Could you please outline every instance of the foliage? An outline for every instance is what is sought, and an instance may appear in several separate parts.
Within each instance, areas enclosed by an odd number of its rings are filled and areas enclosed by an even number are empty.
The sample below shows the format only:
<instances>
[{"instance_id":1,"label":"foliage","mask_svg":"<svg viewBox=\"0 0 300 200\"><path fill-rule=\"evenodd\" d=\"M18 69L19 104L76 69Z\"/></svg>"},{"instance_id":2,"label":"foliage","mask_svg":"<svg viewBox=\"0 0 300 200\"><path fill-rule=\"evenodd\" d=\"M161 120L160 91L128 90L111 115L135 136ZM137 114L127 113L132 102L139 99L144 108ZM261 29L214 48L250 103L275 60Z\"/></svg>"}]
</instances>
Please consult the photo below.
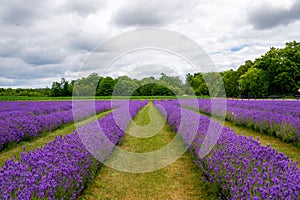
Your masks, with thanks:
<instances>
[{"instance_id":1,"label":"foliage","mask_svg":"<svg viewBox=\"0 0 300 200\"><path fill-rule=\"evenodd\" d=\"M233 97L238 96L239 92L239 85L238 81L239 77L239 73L236 71L232 70L228 70L223 73L223 79L225 87L226 95L230 97Z\"/></svg>"},{"instance_id":2,"label":"foliage","mask_svg":"<svg viewBox=\"0 0 300 200\"><path fill-rule=\"evenodd\" d=\"M0 88L0 96L12 96L29 97L41 97L50 96L51 94L51 89L49 88L39 88L35 89L29 88L30 89L20 88L15 89L9 88Z\"/></svg>"},{"instance_id":3,"label":"foliage","mask_svg":"<svg viewBox=\"0 0 300 200\"><path fill-rule=\"evenodd\" d=\"M152 77L145 78L141 80L133 79L127 76L121 76L115 79L111 77L100 77L97 73L93 73L85 78L80 79L71 81L71 84L67 82L62 79L61 83L55 82L52 85L52 92L53 96L69 96L72 94L76 96L116 96L169 96L180 95L187 94L184 92L188 92L188 94L192 94L186 87L178 77L172 77L162 73L160 78L156 79ZM64 87L68 88L74 92L67 92L69 93L64 92L62 85L69 85Z\"/></svg>"},{"instance_id":4,"label":"foliage","mask_svg":"<svg viewBox=\"0 0 300 200\"><path fill-rule=\"evenodd\" d=\"M261 69L255 68L256 67L252 67L248 69L248 70L245 74L241 75L238 81L241 91L244 91L242 92L252 96L256 95L261 96L267 94L269 85L269 80L267 76L267 73Z\"/></svg>"},{"instance_id":5,"label":"foliage","mask_svg":"<svg viewBox=\"0 0 300 200\"><path fill-rule=\"evenodd\" d=\"M221 73L224 83L227 97L235 97L240 95L249 96L260 96L283 95L291 95L299 94L298 90L300 87L300 43L295 41L287 43L284 49L276 48L272 47L267 53L256 59L254 61L248 60L235 71L231 69ZM187 73L186 80L192 87L195 91L197 95L207 95L207 81L205 81L203 77L208 74L213 74L211 73L196 73L193 75ZM215 85L211 90L216 90ZM221 88L218 82L216 85L220 88Z\"/></svg>"}]
</instances>

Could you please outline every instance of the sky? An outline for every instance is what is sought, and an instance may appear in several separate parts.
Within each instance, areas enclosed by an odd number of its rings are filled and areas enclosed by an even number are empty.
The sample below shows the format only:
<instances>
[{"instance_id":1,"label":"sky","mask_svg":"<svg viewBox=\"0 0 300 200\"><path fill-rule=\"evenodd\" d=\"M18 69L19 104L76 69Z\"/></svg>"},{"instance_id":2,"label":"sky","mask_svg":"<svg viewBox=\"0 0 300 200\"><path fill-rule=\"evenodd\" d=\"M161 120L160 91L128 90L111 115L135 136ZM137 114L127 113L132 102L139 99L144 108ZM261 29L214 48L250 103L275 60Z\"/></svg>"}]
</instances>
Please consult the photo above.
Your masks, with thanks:
<instances>
[{"instance_id":1,"label":"sky","mask_svg":"<svg viewBox=\"0 0 300 200\"><path fill-rule=\"evenodd\" d=\"M138 47L128 43L139 44L139 40L148 39L135 34L139 29L152 28L166 30L183 36L201 47L213 63L217 71L236 69L247 60L253 60L265 53L272 47L283 48L286 42L300 39L300 0L263 0L259 1L247 0L240 1L224 0L191 0L187 1L177 0L160 1L156 0L114 0L108 1L100 0L74 0L70 1L62 0L1 0L0 13L0 87L25 88L32 88L51 87L52 82L59 81L63 76L67 80L76 79L94 72L104 76L107 75L115 77L122 75L127 75L138 79L148 76L159 76L162 72L184 78L185 74L199 71L199 67L194 66L186 60L173 52L164 51L160 49L142 49L124 53L114 60L108 68L103 69L103 55L117 55L121 52L115 51L120 45L114 46L113 40L129 32L128 40L121 37L117 41L124 45L132 47ZM180 46L178 41L171 37L162 36L161 40L170 42L176 46ZM199 60L202 60L202 56L192 55ZM100 45L108 41L108 46ZM98 57L93 55L102 55Z\"/></svg>"}]
</instances>

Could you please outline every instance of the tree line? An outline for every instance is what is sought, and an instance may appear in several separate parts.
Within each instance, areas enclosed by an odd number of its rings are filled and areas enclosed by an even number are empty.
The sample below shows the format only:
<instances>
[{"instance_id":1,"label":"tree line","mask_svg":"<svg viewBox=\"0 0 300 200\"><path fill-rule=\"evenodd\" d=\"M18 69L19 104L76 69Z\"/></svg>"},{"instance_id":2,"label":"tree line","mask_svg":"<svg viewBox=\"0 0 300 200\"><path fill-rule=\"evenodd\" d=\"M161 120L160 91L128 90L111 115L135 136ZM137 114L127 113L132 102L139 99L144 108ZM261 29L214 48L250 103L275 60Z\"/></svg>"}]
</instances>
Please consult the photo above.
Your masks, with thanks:
<instances>
[{"instance_id":1,"label":"tree line","mask_svg":"<svg viewBox=\"0 0 300 200\"><path fill-rule=\"evenodd\" d=\"M31 89L22 89L0 88L0 96L51 96L55 97L70 96L112 96L163 96L186 95L209 96L209 89L207 81L208 78L213 80L216 77L221 75L223 82L216 82L210 86L210 89L218 90L222 89L221 84L224 84L227 97L255 96L286 95L291 95L300 94L298 90L300 87L300 42L287 42L284 48L277 48L271 47L268 52L253 61L248 60L236 70L229 70L222 72L201 73L187 74L183 82L179 77L169 76L162 72L160 78L148 77L141 80L133 79L127 76L121 76L117 78L107 77L103 77L95 73L77 80L67 81L63 78L57 82L53 82L51 88Z\"/></svg>"},{"instance_id":2,"label":"tree line","mask_svg":"<svg viewBox=\"0 0 300 200\"><path fill-rule=\"evenodd\" d=\"M52 90L49 88L38 88L34 89L30 88L19 88L15 89L9 88L0 88L0 96L13 96L36 97L47 97L52 95Z\"/></svg>"},{"instance_id":3,"label":"tree line","mask_svg":"<svg viewBox=\"0 0 300 200\"><path fill-rule=\"evenodd\" d=\"M153 77L148 77L141 80L133 79L127 76L121 76L115 79L109 76L105 77L100 76L96 73L93 73L88 76L77 80L73 80L69 82L62 78L60 82L53 82L51 90L52 90L52 96L72 96L70 95L79 96L142 96L166 96L183 95L187 93L191 93L187 85L182 82L179 77L168 76L164 73L161 73L161 76L157 79Z\"/></svg>"},{"instance_id":4,"label":"tree line","mask_svg":"<svg viewBox=\"0 0 300 200\"><path fill-rule=\"evenodd\" d=\"M253 61L248 60L236 70L228 70L220 73L224 82L227 97L256 96L260 97L264 96L279 95L286 95L291 96L300 94L298 91L300 87L300 43L295 41L287 43L284 48L276 48L272 47L268 52ZM194 89L197 95L208 95L207 85L203 77L208 74L198 73L192 74L194 75L188 74L186 79Z\"/></svg>"}]
</instances>

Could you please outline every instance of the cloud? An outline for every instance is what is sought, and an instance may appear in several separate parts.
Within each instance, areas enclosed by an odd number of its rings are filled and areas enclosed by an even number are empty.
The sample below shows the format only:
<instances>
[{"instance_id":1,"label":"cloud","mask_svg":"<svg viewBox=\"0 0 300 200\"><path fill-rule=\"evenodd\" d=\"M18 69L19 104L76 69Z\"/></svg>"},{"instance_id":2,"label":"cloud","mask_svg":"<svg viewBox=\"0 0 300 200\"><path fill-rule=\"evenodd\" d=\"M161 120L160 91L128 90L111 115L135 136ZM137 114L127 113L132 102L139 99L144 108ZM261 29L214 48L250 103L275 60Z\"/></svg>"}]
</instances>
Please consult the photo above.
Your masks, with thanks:
<instances>
[{"instance_id":1,"label":"cloud","mask_svg":"<svg viewBox=\"0 0 300 200\"><path fill-rule=\"evenodd\" d=\"M37 65L58 64L64 61L64 53L58 50L59 51L55 51L55 49L48 49L40 50L36 49L25 53L22 57L23 61L24 61L29 64L36 65Z\"/></svg>"},{"instance_id":2,"label":"cloud","mask_svg":"<svg viewBox=\"0 0 300 200\"><path fill-rule=\"evenodd\" d=\"M32 0L28 0L24 1L20 0L3 0L1 1L0 14L0 22L4 24L16 26L22 25L23 26L27 26L33 24L34 22L47 14L47 10L46 12L44 11L48 9L46 2L47 1Z\"/></svg>"},{"instance_id":3,"label":"cloud","mask_svg":"<svg viewBox=\"0 0 300 200\"><path fill-rule=\"evenodd\" d=\"M14 80L13 79L9 79L2 77L0 77L0 86L5 86L14 84Z\"/></svg>"},{"instance_id":4,"label":"cloud","mask_svg":"<svg viewBox=\"0 0 300 200\"><path fill-rule=\"evenodd\" d=\"M62 70L58 67L60 66L48 65L43 66L39 65L30 65L22 60L18 58L1 58L0 56L0 73L2 78L13 79L29 79L42 78L46 78L50 76L56 76L60 74Z\"/></svg>"},{"instance_id":5,"label":"cloud","mask_svg":"<svg viewBox=\"0 0 300 200\"><path fill-rule=\"evenodd\" d=\"M281 25L287 25L298 20L300 20L300 0L296 0L288 8L282 5L280 6L274 6L264 3L249 12L248 19L251 24L257 29L267 29L275 27Z\"/></svg>"},{"instance_id":6,"label":"cloud","mask_svg":"<svg viewBox=\"0 0 300 200\"><path fill-rule=\"evenodd\" d=\"M200 45L209 55L214 62L218 71L236 68L246 60L256 58L268 51L271 46L282 48L287 41L300 40L299 36L300 24L298 10L300 10L299 0L261 0L258 6L251 6L254 2L250 0L241 1L223 0L193 0L189 1L171 0L166 1L150 0L140 0L136 1L128 0L113 1L101 0L42 0L2 0L0 8L0 85L19 87L37 87L46 86L51 87L52 81L59 81L62 76L68 80L80 78L76 70L81 69L80 75L86 76L93 72L101 72L101 63L107 54L118 55L120 51L129 47L138 48L140 40L149 39L155 47L163 45L165 40L169 45L164 49L173 49L185 45L166 35L154 37L150 34L142 36L135 35L131 38L121 38L115 43L98 47L94 53L98 56L84 67L80 68L96 46L111 37L139 27L157 26L186 36ZM152 73L158 74L162 71L172 75L168 68L177 70L175 74L184 77L185 74L195 72L194 68L184 68L182 63L178 62L172 57L165 56L161 52L157 54L135 54L131 57L125 57L119 60L111 74L115 76L128 74L139 78ZM186 54L188 58L202 60L201 55L188 46L177 54ZM289 26L279 26L281 24L289 24ZM277 26L275 30L270 28ZM162 66L167 66L163 70Z\"/></svg>"},{"instance_id":7,"label":"cloud","mask_svg":"<svg viewBox=\"0 0 300 200\"><path fill-rule=\"evenodd\" d=\"M170 76L178 76L184 81L185 76L188 72L193 73L198 71L198 70L181 58L169 53L156 50L142 50L130 53L120 58L107 69L105 71L100 69L99 67L97 73L111 76L115 78L119 76L126 75L133 78L140 79L152 76L158 78L161 73L165 73Z\"/></svg>"},{"instance_id":8,"label":"cloud","mask_svg":"<svg viewBox=\"0 0 300 200\"><path fill-rule=\"evenodd\" d=\"M19 0L2 0L0 10L0 23L8 25L19 26L29 26L34 24L38 21L45 19L48 19L56 15L66 14L70 13L84 17L97 12L98 11L105 8L106 1L102 0L74 0L70 1L66 0L42 0L44 1L36 0L25 0L27 1Z\"/></svg>"},{"instance_id":9,"label":"cloud","mask_svg":"<svg viewBox=\"0 0 300 200\"><path fill-rule=\"evenodd\" d=\"M74 33L69 34L67 39L66 40L68 44L69 47L74 50L85 51L90 52L100 43L105 39L105 34L99 32L97 33L93 33L90 31L81 31L74 34Z\"/></svg>"},{"instance_id":10,"label":"cloud","mask_svg":"<svg viewBox=\"0 0 300 200\"><path fill-rule=\"evenodd\" d=\"M145 0L138 0L140 1L129 2L122 7L117 11L113 17L113 21L118 25L123 26L141 26L145 27L156 26L161 26L166 25L180 19L187 17L189 9L196 5L195 1L190 1L170 0L166 1L152 0L151 1Z\"/></svg>"},{"instance_id":11,"label":"cloud","mask_svg":"<svg viewBox=\"0 0 300 200\"><path fill-rule=\"evenodd\" d=\"M88 16L86 15L92 14L100 10L100 9L104 9L106 6L106 1L102 0L74 0L70 1L66 1L62 6L61 4L61 11L62 13L66 12L75 13L83 17Z\"/></svg>"},{"instance_id":12,"label":"cloud","mask_svg":"<svg viewBox=\"0 0 300 200\"><path fill-rule=\"evenodd\" d=\"M15 42L12 38L8 38L0 40L0 57L11 57L16 56L17 53L18 55L19 49L20 51L19 44Z\"/></svg>"},{"instance_id":13,"label":"cloud","mask_svg":"<svg viewBox=\"0 0 300 200\"><path fill-rule=\"evenodd\" d=\"M65 50L58 46L53 44L54 39L50 37L46 39L40 38L30 38L29 39L27 35L23 35L24 38L16 41L11 38L4 38L0 43L1 48L0 49L0 56L3 57L18 58L22 59L25 63L33 65L41 65L54 64L58 64L63 62L66 56ZM49 40L46 42L45 44L45 40Z\"/></svg>"}]
</instances>

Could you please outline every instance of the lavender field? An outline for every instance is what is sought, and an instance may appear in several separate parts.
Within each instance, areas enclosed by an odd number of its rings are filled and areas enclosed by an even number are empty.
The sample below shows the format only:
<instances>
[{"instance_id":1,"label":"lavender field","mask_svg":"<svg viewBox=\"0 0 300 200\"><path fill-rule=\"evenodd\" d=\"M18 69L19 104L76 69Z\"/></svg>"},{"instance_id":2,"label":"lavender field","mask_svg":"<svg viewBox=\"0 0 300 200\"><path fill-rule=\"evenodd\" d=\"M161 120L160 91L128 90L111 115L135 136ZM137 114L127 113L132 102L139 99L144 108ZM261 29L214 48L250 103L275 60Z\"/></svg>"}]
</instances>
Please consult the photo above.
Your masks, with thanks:
<instances>
[{"instance_id":1,"label":"lavender field","mask_svg":"<svg viewBox=\"0 0 300 200\"><path fill-rule=\"evenodd\" d=\"M214 109L212 110L211 104L211 100L207 99L199 99L197 105L189 100L184 100L181 105L196 109L206 114L218 117L219 115L226 114L225 119L235 124L244 126L251 129L258 131L258 132L276 137L286 142L294 144L296 146L300 147L300 103L297 101L258 101L236 100L227 100L226 110L224 113L224 108L219 106L217 101Z\"/></svg>"},{"instance_id":2,"label":"lavender field","mask_svg":"<svg viewBox=\"0 0 300 200\"><path fill-rule=\"evenodd\" d=\"M190 131L193 126L198 126L192 120L186 120L183 128L178 128L183 125L178 123L178 116L180 112L189 112L192 118L198 119L199 127L195 138L189 148L192 154L196 156L195 162L199 167L205 171L207 181L211 182L215 185L220 188L220 196L224 198L237 199L299 199L300 187L300 170L297 166L297 162L291 160L283 154L268 146L264 147L256 140L236 135L234 131L226 127L223 128L220 136L216 145L206 157L202 158L199 157L199 152L204 139L205 139L209 126L217 127L221 126L216 122L212 121L206 116L202 116L190 110L184 108L180 108L175 102L166 101L160 102L155 103L161 105L166 109L164 113L169 123L178 134L182 135L182 138L188 143L190 143ZM198 100L202 103L208 101L204 100Z\"/></svg>"},{"instance_id":3,"label":"lavender field","mask_svg":"<svg viewBox=\"0 0 300 200\"><path fill-rule=\"evenodd\" d=\"M0 102L0 150L8 144L13 142L16 143L22 140L30 139L35 137L39 137L43 133L50 132L55 129L64 124L83 119L95 113L92 112L97 113L112 109L110 101L96 101L94 110L90 106L86 106L85 102L80 102L79 110L78 119L74 119L73 115L72 106L72 101L68 101L52 102L49 101L45 102ZM118 106L118 103L114 103L114 106Z\"/></svg>"},{"instance_id":4,"label":"lavender field","mask_svg":"<svg viewBox=\"0 0 300 200\"><path fill-rule=\"evenodd\" d=\"M1 199L31 199L35 198L58 199L75 199L78 194L83 190L87 182L91 181L95 173L101 165L87 150L80 138L77 131L75 131L65 137L58 137L53 141L44 146L42 149L37 149L28 153L22 153L19 161L12 159L7 161L2 168L0 172L0 189ZM79 132L88 134L88 142L93 142L92 147L103 155L105 160L111 154L113 147L105 140L101 138L103 141L97 140L94 143L97 129L99 123L110 142L114 144L118 143L124 133L120 129L112 117L114 113L117 114L124 112L124 107L121 102L119 107L111 113L98 121L89 123L79 128ZM139 109L148 102L136 101L130 104L130 113L132 116L136 115ZM96 106L102 110L109 108L111 102L101 102ZM128 122L128 118L119 118L125 126ZM53 110L58 112L59 108L54 106ZM65 113L67 117L71 117L69 113ZM43 111L39 113L47 112Z\"/></svg>"},{"instance_id":5,"label":"lavender field","mask_svg":"<svg viewBox=\"0 0 300 200\"><path fill-rule=\"evenodd\" d=\"M42 147L27 151L25 146L22 153L8 158L0 170L0 199L84 199L85 190L92 190L96 194L99 188L105 188L104 183L106 171L102 172L103 162L110 159L115 150L115 145L122 147L128 145L128 135L126 131L135 118L143 116L149 121L155 120L155 115L145 108L157 109L157 120L165 119L170 132L179 135L184 146L188 146L188 153L192 158L190 165L194 165L200 173L192 177L204 185L209 185L210 189L205 189L198 187L200 194L184 198L193 199L204 199L208 198L203 193L214 193L210 198L229 199L300 199L300 170L298 166L298 160L294 160L288 157L282 152L277 151L275 146L264 146L256 139L236 134L235 130L221 125L216 121L211 119L209 115L220 119L221 115L232 123L254 130L261 134L267 134L280 139L284 145L293 145L299 148L300 138L300 107L298 101L247 101L227 100L226 112L219 110L222 106L212 108L211 99L191 99L175 100L135 100L127 101L117 100L113 104L109 101L96 101L94 111L85 100L79 103L80 118L73 116L72 101L20 102L0 102L0 154L9 155L15 149L7 149L8 144L13 143L17 146L20 141L30 140L31 143L36 143L43 134L50 135L54 129L59 129L63 126L82 120L95 114L110 110L103 118L91 121L77 128L65 136L60 135ZM191 185L195 183L187 179L189 171L174 176L174 169L169 172L168 176L162 174L160 178L137 179L136 185L129 187L136 187L147 188L147 182L166 181L165 185L172 184L167 182L167 177L174 177L174 184L179 176ZM143 146L156 146L160 141L142 138ZM181 199L180 195L162 196L161 192L153 199ZM122 188L121 194L125 197L128 189ZM143 196L131 196L130 199L141 199ZM120 175L118 183L126 184ZM108 184L119 185L115 181ZM147 172L138 176L147 176ZM185 167L178 165L176 169ZM100 125L102 132L98 133ZM190 191L185 191L186 196ZM215 143L209 139L214 139ZM112 190L111 192L121 192ZM174 190L174 194L179 191Z\"/></svg>"}]
</instances>

